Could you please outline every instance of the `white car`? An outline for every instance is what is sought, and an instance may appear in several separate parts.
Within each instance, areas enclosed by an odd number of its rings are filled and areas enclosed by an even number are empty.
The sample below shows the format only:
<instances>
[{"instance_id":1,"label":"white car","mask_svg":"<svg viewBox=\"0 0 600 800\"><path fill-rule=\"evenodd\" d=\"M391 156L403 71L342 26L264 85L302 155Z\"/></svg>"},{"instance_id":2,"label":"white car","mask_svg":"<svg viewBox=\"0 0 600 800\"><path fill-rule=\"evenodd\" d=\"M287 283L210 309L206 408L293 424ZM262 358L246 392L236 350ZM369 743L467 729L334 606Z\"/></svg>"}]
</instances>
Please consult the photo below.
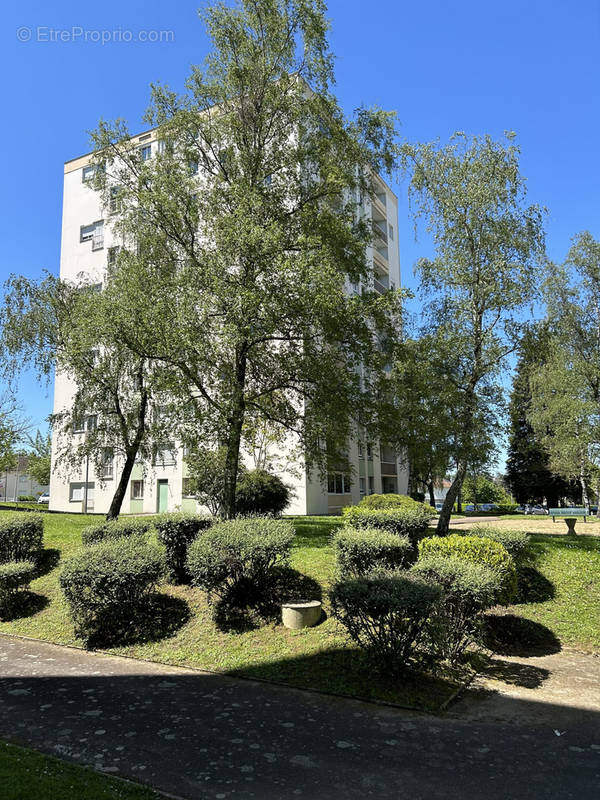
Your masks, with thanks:
<instances>
[{"instance_id":1,"label":"white car","mask_svg":"<svg viewBox=\"0 0 600 800\"><path fill-rule=\"evenodd\" d=\"M49 502L50 497L49 496L49 492L43 492L39 497L37 501L38 504L48 504Z\"/></svg>"}]
</instances>

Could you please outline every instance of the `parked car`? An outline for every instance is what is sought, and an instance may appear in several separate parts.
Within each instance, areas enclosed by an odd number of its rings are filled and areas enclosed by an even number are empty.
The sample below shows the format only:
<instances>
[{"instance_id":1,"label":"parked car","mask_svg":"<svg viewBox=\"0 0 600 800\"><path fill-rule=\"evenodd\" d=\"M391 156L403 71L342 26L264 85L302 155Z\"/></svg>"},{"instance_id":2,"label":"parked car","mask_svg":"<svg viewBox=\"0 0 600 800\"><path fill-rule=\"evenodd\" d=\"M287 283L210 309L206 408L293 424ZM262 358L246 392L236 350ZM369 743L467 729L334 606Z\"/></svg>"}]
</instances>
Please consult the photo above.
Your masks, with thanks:
<instances>
[{"instance_id":1,"label":"parked car","mask_svg":"<svg viewBox=\"0 0 600 800\"><path fill-rule=\"evenodd\" d=\"M526 514L535 515L544 515L548 514L548 510L543 507L544 506L538 505L527 506Z\"/></svg>"},{"instance_id":2,"label":"parked car","mask_svg":"<svg viewBox=\"0 0 600 800\"><path fill-rule=\"evenodd\" d=\"M496 504L492 503L487 503L479 505L478 504L478 509L486 512L495 511L499 508Z\"/></svg>"},{"instance_id":3,"label":"parked car","mask_svg":"<svg viewBox=\"0 0 600 800\"><path fill-rule=\"evenodd\" d=\"M43 492L39 497L37 501L38 504L48 504L49 502L50 497L49 496L49 492Z\"/></svg>"},{"instance_id":4,"label":"parked car","mask_svg":"<svg viewBox=\"0 0 600 800\"><path fill-rule=\"evenodd\" d=\"M474 512L477 510L475 506L472 504L468 504L463 507L463 511L466 512Z\"/></svg>"}]
</instances>

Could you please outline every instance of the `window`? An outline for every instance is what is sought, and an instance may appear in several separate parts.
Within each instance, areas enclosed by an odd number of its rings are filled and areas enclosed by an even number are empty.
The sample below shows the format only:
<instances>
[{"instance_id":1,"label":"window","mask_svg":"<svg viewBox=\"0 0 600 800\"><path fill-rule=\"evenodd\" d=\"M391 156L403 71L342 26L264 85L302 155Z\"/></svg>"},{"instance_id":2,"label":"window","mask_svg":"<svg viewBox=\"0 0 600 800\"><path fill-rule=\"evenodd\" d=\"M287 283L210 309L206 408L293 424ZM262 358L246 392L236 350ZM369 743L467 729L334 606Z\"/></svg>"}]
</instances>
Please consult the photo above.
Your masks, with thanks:
<instances>
[{"instance_id":1,"label":"window","mask_svg":"<svg viewBox=\"0 0 600 800\"><path fill-rule=\"evenodd\" d=\"M390 224L388 224L389 237L392 241L394 238L394 230L392 225Z\"/></svg>"},{"instance_id":2,"label":"window","mask_svg":"<svg viewBox=\"0 0 600 800\"><path fill-rule=\"evenodd\" d=\"M101 464L101 477L105 479L113 479L113 468L114 456L112 448L104 448L102 453Z\"/></svg>"},{"instance_id":3,"label":"window","mask_svg":"<svg viewBox=\"0 0 600 800\"><path fill-rule=\"evenodd\" d=\"M349 476L343 473L328 473L328 493L333 494L345 494L350 493L351 484Z\"/></svg>"},{"instance_id":4,"label":"window","mask_svg":"<svg viewBox=\"0 0 600 800\"><path fill-rule=\"evenodd\" d=\"M83 482L75 482L69 484L69 502L76 502L80 503L84 501L85 497L85 490L86 484ZM87 483L87 493L88 509L93 506L95 484L92 482Z\"/></svg>"},{"instance_id":5,"label":"window","mask_svg":"<svg viewBox=\"0 0 600 800\"><path fill-rule=\"evenodd\" d=\"M151 149L152 149L150 144L139 147L139 151L140 157L142 161L148 161L151 157Z\"/></svg>"},{"instance_id":6,"label":"window","mask_svg":"<svg viewBox=\"0 0 600 800\"><path fill-rule=\"evenodd\" d=\"M195 497L191 489L191 485L190 478L183 478L182 485L182 497Z\"/></svg>"},{"instance_id":7,"label":"window","mask_svg":"<svg viewBox=\"0 0 600 800\"><path fill-rule=\"evenodd\" d=\"M95 431L97 427L97 415L88 415L86 421L86 429L88 432Z\"/></svg>"},{"instance_id":8,"label":"window","mask_svg":"<svg viewBox=\"0 0 600 800\"><path fill-rule=\"evenodd\" d=\"M80 242L92 241L92 250L102 249L103 245L103 237L104 233L103 226L103 220L99 220L89 225L80 226Z\"/></svg>"},{"instance_id":9,"label":"window","mask_svg":"<svg viewBox=\"0 0 600 800\"><path fill-rule=\"evenodd\" d=\"M359 480L360 495L361 494L362 495L366 494L366 478L362 477Z\"/></svg>"},{"instance_id":10,"label":"window","mask_svg":"<svg viewBox=\"0 0 600 800\"><path fill-rule=\"evenodd\" d=\"M369 494L373 494L375 492L374 483L374 478L375 477L371 476L369 478Z\"/></svg>"},{"instance_id":11,"label":"window","mask_svg":"<svg viewBox=\"0 0 600 800\"><path fill-rule=\"evenodd\" d=\"M112 267L116 265L119 251L120 248L117 245L112 247L108 248L107 255L107 263L108 267Z\"/></svg>"},{"instance_id":12,"label":"window","mask_svg":"<svg viewBox=\"0 0 600 800\"><path fill-rule=\"evenodd\" d=\"M95 174L97 169L96 165L90 164L91 165L84 166L82 170L82 182L86 182L92 179Z\"/></svg>"},{"instance_id":13,"label":"window","mask_svg":"<svg viewBox=\"0 0 600 800\"><path fill-rule=\"evenodd\" d=\"M144 480L133 480L131 483L131 499L135 500L139 499L143 499L144 493Z\"/></svg>"},{"instance_id":14,"label":"window","mask_svg":"<svg viewBox=\"0 0 600 800\"><path fill-rule=\"evenodd\" d=\"M362 442L359 442L358 445L358 454L360 458L363 458L364 456L364 447Z\"/></svg>"},{"instance_id":15,"label":"window","mask_svg":"<svg viewBox=\"0 0 600 800\"><path fill-rule=\"evenodd\" d=\"M153 461L155 466L171 466L176 464L175 445L171 443L167 443L158 447L155 453Z\"/></svg>"},{"instance_id":16,"label":"window","mask_svg":"<svg viewBox=\"0 0 600 800\"><path fill-rule=\"evenodd\" d=\"M85 431L85 417L74 417L72 423L72 433L81 433Z\"/></svg>"},{"instance_id":17,"label":"window","mask_svg":"<svg viewBox=\"0 0 600 800\"><path fill-rule=\"evenodd\" d=\"M373 459L373 455L372 446L371 444L367 444L367 459L370 461L374 460Z\"/></svg>"},{"instance_id":18,"label":"window","mask_svg":"<svg viewBox=\"0 0 600 800\"><path fill-rule=\"evenodd\" d=\"M151 133L147 133L140 136L138 140L139 142L146 141L151 138L152 134Z\"/></svg>"},{"instance_id":19,"label":"window","mask_svg":"<svg viewBox=\"0 0 600 800\"><path fill-rule=\"evenodd\" d=\"M109 205L109 211L111 214L116 213L119 209L119 194L120 190L118 186L114 186L110 188Z\"/></svg>"},{"instance_id":20,"label":"window","mask_svg":"<svg viewBox=\"0 0 600 800\"><path fill-rule=\"evenodd\" d=\"M101 283L90 284L90 291L95 292L93 293L99 294L102 292L103 284Z\"/></svg>"}]
</instances>

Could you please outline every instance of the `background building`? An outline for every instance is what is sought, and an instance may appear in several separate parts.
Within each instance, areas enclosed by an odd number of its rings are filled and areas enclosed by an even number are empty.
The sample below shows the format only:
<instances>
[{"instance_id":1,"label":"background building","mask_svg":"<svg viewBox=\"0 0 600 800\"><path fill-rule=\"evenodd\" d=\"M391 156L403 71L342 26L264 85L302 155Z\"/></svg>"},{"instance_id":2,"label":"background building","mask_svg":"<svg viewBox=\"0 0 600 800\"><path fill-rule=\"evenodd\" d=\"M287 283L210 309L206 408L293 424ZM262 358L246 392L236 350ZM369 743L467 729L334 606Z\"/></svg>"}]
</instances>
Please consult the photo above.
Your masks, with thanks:
<instances>
[{"instance_id":1,"label":"background building","mask_svg":"<svg viewBox=\"0 0 600 800\"><path fill-rule=\"evenodd\" d=\"M27 473L28 463L28 456L23 454L17 456L17 466L15 470L0 473L0 500L9 501L15 501L21 496L38 497L49 489L48 485L43 485L39 484Z\"/></svg>"},{"instance_id":2,"label":"background building","mask_svg":"<svg viewBox=\"0 0 600 800\"><path fill-rule=\"evenodd\" d=\"M276 472L293 488L294 498L287 512L297 514L336 514L344 506L359 502L362 495L377 492L407 492L408 472L392 448L372 443L351 442L347 458L353 468L352 478L342 473L331 473L322 482L318 475L308 475L300 456L295 455L292 447L278 455ZM92 171L90 154L66 162L64 169L64 185L60 275L63 280L77 282L83 277L101 289L109 265L119 243L112 235L109 220L105 219L100 195L88 184ZM135 464L129 489L122 508L122 513L153 513L158 511L197 510L198 503L188 493L184 450L173 443L157 453L152 463ZM373 223L373 241L367 253L372 269L370 288L383 292L400 286L397 198L384 181L375 176L375 198L363 200L363 212ZM79 471L66 473L57 463L60 433L53 436L52 473L50 491L50 508L54 510L107 512L119 472L117 463L107 462L99 476L91 462L83 462ZM57 374L55 379L54 414L70 407L75 387L65 374ZM134 137L144 158L152 158L159 146L154 130ZM94 423L93 413L88 420L82 420L81 430L73 433L73 437L85 437L86 426ZM348 292L361 292L361 286L348 284ZM248 466L254 466L247 455Z\"/></svg>"}]
</instances>

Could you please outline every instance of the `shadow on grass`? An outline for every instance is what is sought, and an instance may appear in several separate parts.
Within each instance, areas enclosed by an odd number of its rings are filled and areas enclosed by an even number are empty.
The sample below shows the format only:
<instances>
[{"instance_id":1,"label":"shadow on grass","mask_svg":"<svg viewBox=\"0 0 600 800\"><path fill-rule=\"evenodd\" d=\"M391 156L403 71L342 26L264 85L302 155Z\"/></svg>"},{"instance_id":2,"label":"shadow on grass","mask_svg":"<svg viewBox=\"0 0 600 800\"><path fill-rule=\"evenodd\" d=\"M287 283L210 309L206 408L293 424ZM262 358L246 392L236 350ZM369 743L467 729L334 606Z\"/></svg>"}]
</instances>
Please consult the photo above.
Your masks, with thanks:
<instances>
[{"instance_id":1,"label":"shadow on grass","mask_svg":"<svg viewBox=\"0 0 600 800\"><path fill-rule=\"evenodd\" d=\"M57 567L61 555L60 550L53 548L45 548L39 552L35 558L36 571L35 576L37 578L47 574Z\"/></svg>"},{"instance_id":2,"label":"shadow on grass","mask_svg":"<svg viewBox=\"0 0 600 800\"><path fill-rule=\"evenodd\" d=\"M535 656L548 655L560 652L561 648L560 642L552 630L541 624L525 618L510 614L487 614L484 619L483 633L485 646L496 653L503 655L524 656Z\"/></svg>"},{"instance_id":3,"label":"shadow on grass","mask_svg":"<svg viewBox=\"0 0 600 800\"><path fill-rule=\"evenodd\" d=\"M47 597L28 590L23 590L16 593L11 604L0 615L0 621L5 622L21 619L33 616L46 608L49 604L49 600Z\"/></svg>"},{"instance_id":4,"label":"shadow on grass","mask_svg":"<svg viewBox=\"0 0 600 800\"><path fill-rule=\"evenodd\" d=\"M322 587L316 580L294 569L287 567L280 567L272 569L272 581L267 593L252 585L241 584L227 595L216 602L213 607L213 618L218 629L224 632L234 632L241 633L258 628L267 623L281 621L281 604L287 602L299 602L305 600L322 600Z\"/></svg>"},{"instance_id":5,"label":"shadow on grass","mask_svg":"<svg viewBox=\"0 0 600 800\"><path fill-rule=\"evenodd\" d=\"M505 661L501 659L494 658L483 668L482 672L486 677L495 679L511 685L532 689L539 688L543 683L551 674L550 670L531 665Z\"/></svg>"},{"instance_id":6,"label":"shadow on grass","mask_svg":"<svg viewBox=\"0 0 600 800\"><path fill-rule=\"evenodd\" d=\"M140 644L161 640L172 636L190 619L191 613L188 603L179 597L160 593L153 593L143 608L133 612L130 617L120 622L113 619L109 619L99 626L103 629L87 638L86 645L88 649L111 647L125 645Z\"/></svg>"},{"instance_id":7,"label":"shadow on grass","mask_svg":"<svg viewBox=\"0 0 600 800\"><path fill-rule=\"evenodd\" d=\"M517 574L518 580L518 589L515 604L535 603L542 602L555 598L555 585L550 581L536 568L530 565L518 566Z\"/></svg>"},{"instance_id":8,"label":"shadow on grass","mask_svg":"<svg viewBox=\"0 0 600 800\"><path fill-rule=\"evenodd\" d=\"M417 669L408 669L399 676L393 677L375 668L372 660L360 650L351 648L340 648L323 650L312 654L253 665L232 671L228 674L267 680L288 685L370 700L382 700L415 709L433 712L441 710L471 674L466 670L444 670L441 666L430 672Z\"/></svg>"}]
</instances>

